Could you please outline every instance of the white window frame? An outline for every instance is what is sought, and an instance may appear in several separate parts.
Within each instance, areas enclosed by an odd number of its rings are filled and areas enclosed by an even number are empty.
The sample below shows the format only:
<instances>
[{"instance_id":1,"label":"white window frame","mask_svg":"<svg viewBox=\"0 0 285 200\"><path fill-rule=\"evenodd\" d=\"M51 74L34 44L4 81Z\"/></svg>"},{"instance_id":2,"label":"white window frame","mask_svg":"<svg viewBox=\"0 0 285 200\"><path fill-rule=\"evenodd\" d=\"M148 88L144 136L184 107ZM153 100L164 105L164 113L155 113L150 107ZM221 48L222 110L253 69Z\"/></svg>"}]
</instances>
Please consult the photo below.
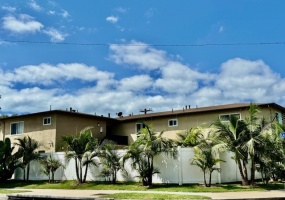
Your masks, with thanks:
<instances>
[{"instance_id":1,"label":"white window frame","mask_svg":"<svg viewBox=\"0 0 285 200\"><path fill-rule=\"evenodd\" d=\"M44 117L43 120L43 125L51 125L51 117ZM46 119L48 123L45 123L45 121Z\"/></svg>"},{"instance_id":2,"label":"white window frame","mask_svg":"<svg viewBox=\"0 0 285 200\"><path fill-rule=\"evenodd\" d=\"M17 121L19 122L14 122L10 123L10 135L19 135L24 133L24 121ZM20 127L19 129L17 125L16 129L16 133L12 134L12 125L15 124L22 124L21 130Z\"/></svg>"},{"instance_id":3,"label":"white window frame","mask_svg":"<svg viewBox=\"0 0 285 200\"><path fill-rule=\"evenodd\" d=\"M239 115L238 119L240 120L241 118L241 113L230 113L228 114L220 114L219 116L219 120L222 122L229 122L231 116L234 115ZM220 116L229 116L227 118L229 119L224 120L220 118L223 118Z\"/></svg>"},{"instance_id":4,"label":"white window frame","mask_svg":"<svg viewBox=\"0 0 285 200\"><path fill-rule=\"evenodd\" d=\"M173 127L178 126L178 119L169 119L168 121L168 125L169 127ZM172 125L171 123L172 121Z\"/></svg>"},{"instance_id":5,"label":"white window frame","mask_svg":"<svg viewBox=\"0 0 285 200\"><path fill-rule=\"evenodd\" d=\"M143 123L136 123L135 126L135 132L138 133L139 133L140 130L146 127L144 125ZM140 126L138 129L138 124Z\"/></svg>"}]
</instances>

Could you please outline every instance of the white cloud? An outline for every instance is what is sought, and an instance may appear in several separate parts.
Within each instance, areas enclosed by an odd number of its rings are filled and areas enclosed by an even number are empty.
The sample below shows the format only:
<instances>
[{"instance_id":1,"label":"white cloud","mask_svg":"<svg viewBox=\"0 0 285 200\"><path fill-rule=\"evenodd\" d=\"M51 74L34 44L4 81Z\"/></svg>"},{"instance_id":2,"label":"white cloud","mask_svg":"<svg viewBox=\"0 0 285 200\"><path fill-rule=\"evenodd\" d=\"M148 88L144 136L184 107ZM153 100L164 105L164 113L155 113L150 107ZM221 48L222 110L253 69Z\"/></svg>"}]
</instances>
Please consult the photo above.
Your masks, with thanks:
<instances>
[{"instance_id":1,"label":"white cloud","mask_svg":"<svg viewBox=\"0 0 285 200\"><path fill-rule=\"evenodd\" d=\"M53 15L55 14L55 11L54 10L50 10L49 9L48 14Z\"/></svg>"},{"instance_id":2,"label":"white cloud","mask_svg":"<svg viewBox=\"0 0 285 200\"><path fill-rule=\"evenodd\" d=\"M211 74L203 74L193 70L189 67L178 62L168 62L165 66L160 69L162 74L161 77L156 80L155 87L160 88L164 91L168 93L173 93L188 94L198 89L199 87L199 81L202 80L209 80L214 78Z\"/></svg>"},{"instance_id":3,"label":"white cloud","mask_svg":"<svg viewBox=\"0 0 285 200\"><path fill-rule=\"evenodd\" d=\"M133 41L128 45L110 45L111 54L110 57L116 64L123 65L132 66L137 69L150 71L150 73L155 72L151 77L153 79L151 88L154 93L160 93L161 90L166 98L171 98L175 95L185 96L196 104L203 105L208 105L249 101L262 102L275 102L277 95L279 99L285 99L280 93L285 90L284 81L279 74L274 73L262 60L252 61L238 58L229 60L222 64L220 73L214 74L206 72L202 73L194 69L190 66L181 63L181 61L174 61L172 56L167 55L165 51L160 51L143 43Z\"/></svg>"},{"instance_id":4,"label":"white cloud","mask_svg":"<svg viewBox=\"0 0 285 200\"><path fill-rule=\"evenodd\" d=\"M222 91L217 88L209 86L206 86L201 88L195 92L191 94L189 98L193 99L192 100L192 107L201 106L203 106L208 105L206 106L215 105L230 103L233 103L233 101L226 102L228 101L225 99L224 99ZM233 100L232 98L231 100ZM238 101L237 103L239 103Z\"/></svg>"},{"instance_id":5,"label":"white cloud","mask_svg":"<svg viewBox=\"0 0 285 200\"><path fill-rule=\"evenodd\" d=\"M22 14L17 17L11 15L2 18L3 22L3 28L12 32L17 33L30 33L28 32L34 33L41 30L43 27L43 25L39 22L35 20L34 19L34 18L30 16L25 14Z\"/></svg>"},{"instance_id":6,"label":"white cloud","mask_svg":"<svg viewBox=\"0 0 285 200\"><path fill-rule=\"evenodd\" d=\"M121 80L120 81L118 89L120 90L131 91L135 91L143 93L145 89L146 89L152 86L153 82L151 77L148 75L136 75L136 76L124 78Z\"/></svg>"},{"instance_id":7,"label":"white cloud","mask_svg":"<svg viewBox=\"0 0 285 200\"><path fill-rule=\"evenodd\" d=\"M45 30L43 30L43 34L44 33L49 36L50 36L51 39L49 39L53 42L60 42L64 41L66 36L68 35L66 34L64 34L57 30L58 29L53 28L49 28Z\"/></svg>"},{"instance_id":8,"label":"white cloud","mask_svg":"<svg viewBox=\"0 0 285 200\"><path fill-rule=\"evenodd\" d=\"M106 18L106 21L113 23L117 23L119 19L118 17L114 16L110 16Z\"/></svg>"},{"instance_id":9,"label":"white cloud","mask_svg":"<svg viewBox=\"0 0 285 200\"><path fill-rule=\"evenodd\" d=\"M23 66L14 70L15 71L6 72L0 71L1 76L5 77L1 80L0 84L11 85L18 82L23 84L42 85L53 85L60 82L70 81L75 79L89 82L110 79L114 76L112 73L105 72L97 70L95 66L87 66L83 64L75 63L68 64L59 64L55 66L47 64L41 64L37 66L33 65Z\"/></svg>"},{"instance_id":10,"label":"white cloud","mask_svg":"<svg viewBox=\"0 0 285 200\"><path fill-rule=\"evenodd\" d=\"M61 16L65 18L70 17L70 15L66 10L62 10Z\"/></svg>"},{"instance_id":11,"label":"white cloud","mask_svg":"<svg viewBox=\"0 0 285 200\"><path fill-rule=\"evenodd\" d=\"M5 10L9 12L15 12L17 9L15 7L7 6L2 6L2 10Z\"/></svg>"},{"instance_id":12,"label":"white cloud","mask_svg":"<svg viewBox=\"0 0 285 200\"><path fill-rule=\"evenodd\" d=\"M199 84L201 81L204 83L214 80L214 75L206 73L200 73L181 63L177 61L173 61L169 58L172 56L167 56L166 52L155 49L145 44L136 42L133 42L128 45L123 46L113 45L112 44L110 48L112 52L111 59L118 64L136 65L138 69L143 70L157 70L157 71L161 76L156 79L153 86L156 89L172 94L174 93L187 94L194 91L199 88Z\"/></svg>"},{"instance_id":13,"label":"white cloud","mask_svg":"<svg viewBox=\"0 0 285 200\"><path fill-rule=\"evenodd\" d=\"M135 65L135 69L130 75L117 79L114 73L100 70L96 67L78 63L64 63L53 65L49 64L31 65L24 66L8 71L0 70L0 89L2 96L2 111L7 110L17 112L35 112L47 110L51 104L53 109L63 109L71 107L82 112L101 114L106 116L108 112L114 117L116 113L122 111L123 115L138 114L140 109L152 108L154 112L176 109L181 109L186 105L193 107L198 107L230 103L236 103L253 101L258 102L274 102L285 105L285 78L276 73L263 60L247 60L239 58L231 59L221 64L220 71L214 74L200 71L177 60L165 52L138 42L133 43L142 45L132 46L110 46L110 56L118 65ZM22 89L15 89L20 82Z\"/></svg>"},{"instance_id":14,"label":"white cloud","mask_svg":"<svg viewBox=\"0 0 285 200\"><path fill-rule=\"evenodd\" d=\"M216 83L215 82L216 87L222 90L226 98L232 98L239 99L239 101L246 99L251 99L258 102L263 100L268 100L267 96L270 96L271 88L275 86L281 81L280 75L273 72L268 65L267 65L261 60L251 61L238 58L229 60L221 65L221 71L217 78ZM272 97L268 98L273 100Z\"/></svg>"},{"instance_id":15,"label":"white cloud","mask_svg":"<svg viewBox=\"0 0 285 200\"><path fill-rule=\"evenodd\" d=\"M36 11L40 11L43 9L34 1L36 0L31 0L27 3L29 7Z\"/></svg>"},{"instance_id":16,"label":"white cloud","mask_svg":"<svg viewBox=\"0 0 285 200\"><path fill-rule=\"evenodd\" d=\"M259 60L255 61L251 61L238 58L232 59L222 64L221 69L221 73L220 73L216 83L219 88L226 90L231 90L241 88L245 88L249 86L252 88L262 88L270 86L280 79L280 76L273 72L272 71L269 66L266 65L263 61Z\"/></svg>"},{"instance_id":17,"label":"white cloud","mask_svg":"<svg viewBox=\"0 0 285 200\"><path fill-rule=\"evenodd\" d=\"M157 69L166 64L166 53L163 51L157 50L148 46L148 45L138 42L134 41L129 44L123 45L111 45L110 48L112 54L110 57L115 63L120 64L136 65L139 69L148 70L152 70Z\"/></svg>"}]
</instances>

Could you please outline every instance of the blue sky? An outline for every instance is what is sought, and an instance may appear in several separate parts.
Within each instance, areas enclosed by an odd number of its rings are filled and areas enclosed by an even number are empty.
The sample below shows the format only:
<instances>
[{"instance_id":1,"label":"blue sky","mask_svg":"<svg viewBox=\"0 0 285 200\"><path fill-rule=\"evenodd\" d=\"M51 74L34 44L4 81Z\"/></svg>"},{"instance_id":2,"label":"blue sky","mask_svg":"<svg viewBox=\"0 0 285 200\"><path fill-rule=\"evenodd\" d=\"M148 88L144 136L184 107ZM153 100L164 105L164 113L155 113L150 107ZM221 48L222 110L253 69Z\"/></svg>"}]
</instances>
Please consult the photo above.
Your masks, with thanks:
<instances>
[{"instance_id":1,"label":"blue sky","mask_svg":"<svg viewBox=\"0 0 285 200\"><path fill-rule=\"evenodd\" d=\"M285 1L281 0L242 0L236 1L220 0L216 1L204 0L194 1L184 0L174 1L150 0L142 1L134 0L116 1L106 0L102 1L88 0L81 1L69 0L46 1L32 0L23 1L13 0L0 0L0 88L2 113L26 113L44 111L51 109L65 109L71 107L81 112L115 116L120 111L123 115L138 114L140 109L149 108L156 112L182 108L186 105L196 107L245 102L275 102L285 107L285 20Z\"/></svg>"}]
</instances>

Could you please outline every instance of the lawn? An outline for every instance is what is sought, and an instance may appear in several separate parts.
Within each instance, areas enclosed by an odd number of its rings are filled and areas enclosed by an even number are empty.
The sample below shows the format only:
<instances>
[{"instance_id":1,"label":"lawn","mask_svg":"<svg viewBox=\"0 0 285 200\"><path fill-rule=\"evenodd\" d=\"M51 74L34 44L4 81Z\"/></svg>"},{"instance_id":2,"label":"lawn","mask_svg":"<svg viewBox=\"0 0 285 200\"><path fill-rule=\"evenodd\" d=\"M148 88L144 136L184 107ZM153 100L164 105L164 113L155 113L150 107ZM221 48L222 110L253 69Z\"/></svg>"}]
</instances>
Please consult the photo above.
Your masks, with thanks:
<instances>
[{"instance_id":1,"label":"lawn","mask_svg":"<svg viewBox=\"0 0 285 200\"><path fill-rule=\"evenodd\" d=\"M104 196L104 198L124 199L140 199L151 200L156 199L154 200L163 199L194 199L192 200L197 199L201 200L212 199L209 197L194 195L183 195L165 194L150 194L132 193L119 193L117 194L112 194Z\"/></svg>"},{"instance_id":2,"label":"lawn","mask_svg":"<svg viewBox=\"0 0 285 200\"><path fill-rule=\"evenodd\" d=\"M0 188L5 189L15 188L34 189L34 188L41 189L78 189L82 190L86 189L93 190L121 190L144 191L149 191L153 190L158 191L181 192L227 192L232 191L230 192L249 191L262 191L269 190L284 189L284 184L280 183L273 183L266 185L258 184L254 187L246 187L239 184L223 184L215 185L210 188L204 187L203 185L193 184L186 184L182 185L174 184L153 184L153 186L149 187L142 186L141 183L127 182L123 182L115 184L112 184L104 182L90 182L83 184L78 185L75 181L64 181L56 183L51 184L45 181L29 181L29 184L22 181L16 181L12 180L7 182L0 184Z\"/></svg>"}]
</instances>

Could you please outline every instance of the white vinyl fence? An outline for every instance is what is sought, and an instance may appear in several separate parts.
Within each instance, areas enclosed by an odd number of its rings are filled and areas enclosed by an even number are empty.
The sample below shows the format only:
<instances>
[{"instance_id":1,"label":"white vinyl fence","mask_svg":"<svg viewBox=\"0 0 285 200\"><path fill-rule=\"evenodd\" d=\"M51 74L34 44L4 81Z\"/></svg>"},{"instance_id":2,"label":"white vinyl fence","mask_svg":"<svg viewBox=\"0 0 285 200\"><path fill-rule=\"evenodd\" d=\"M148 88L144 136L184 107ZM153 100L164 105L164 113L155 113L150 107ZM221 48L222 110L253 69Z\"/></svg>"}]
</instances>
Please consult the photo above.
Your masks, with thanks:
<instances>
[{"instance_id":1,"label":"white vinyl fence","mask_svg":"<svg viewBox=\"0 0 285 200\"><path fill-rule=\"evenodd\" d=\"M178 154L176 160L164 154L155 157L155 161L154 166L160 170L159 174L154 175L153 179L153 183L176 183L181 185L185 183L204 183L203 177L203 173L198 166L190 165L190 159L194 157L194 151L190 148L182 148L178 147ZM232 158L231 160L232 155L229 153L223 153L219 155L220 159L227 161L218 164L221 169L221 173L214 171L212 175L212 183L233 182L241 180L239 172L236 164ZM66 166L64 170L61 168L56 171L55 176L55 180L76 180L75 165L74 160L71 160L68 164L66 161L64 152L51 153L52 157L61 161ZM128 160L125 166L126 172L119 172L117 178L118 181L139 181L137 172L131 168L131 160ZM30 180L46 180L49 178L42 173L42 169L41 165L37 162L32 161L31 165L30 174ZM102 181L103 179L99 176L102 166L99 165L98 167L90 166L88 171L87 180L92 181ZM15 171L14 179L23 179L23 172L20 168ZM121 155L125 154L127 150L117 150ZM259 173L256 173L256 179L261 177ZM41 154L49 156L51 154ZM100 162L99 158L98 160L99 164Z\"/></svg>"}]
</instances>

